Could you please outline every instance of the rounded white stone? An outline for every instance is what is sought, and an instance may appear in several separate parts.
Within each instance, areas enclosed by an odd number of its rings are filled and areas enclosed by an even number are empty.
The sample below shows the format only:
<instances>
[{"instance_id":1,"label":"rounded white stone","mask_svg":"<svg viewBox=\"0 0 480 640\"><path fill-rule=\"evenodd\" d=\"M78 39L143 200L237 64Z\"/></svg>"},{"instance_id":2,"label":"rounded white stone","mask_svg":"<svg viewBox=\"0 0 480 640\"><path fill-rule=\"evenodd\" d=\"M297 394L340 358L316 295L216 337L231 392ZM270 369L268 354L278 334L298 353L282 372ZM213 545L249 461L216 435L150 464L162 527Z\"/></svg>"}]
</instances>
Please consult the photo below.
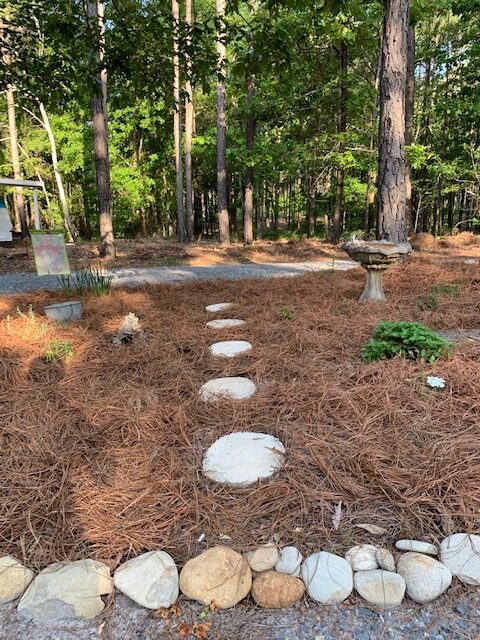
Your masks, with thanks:
<instances>
[{"instance_id":1,"label":"rounded white stone","mask_svg":"<svg viewBox=\"0 0 480 640\"><path fill-rule=\"evenodd\" d=\"M378 548L376 552L376 559L378 564L381 569L394 572L395 570L395 560L393 555L388 549L382 548Z\"/></svg>"},{"instance_id":2,"label":"rounded white stone","mask_svg":"<svg viewBox=\"0 0 480 640\"><path fill-rule=\"evenodd\" d=\"M447 566L435 559L425 554L413 552L409 552L402 555L398 561L397 566L397 572L405 579L407 595L414 601L420 603L426 603L434 600L442 594L450 586L452 579L452 574Z\"/></svg>"},{"instance_id":3,"label":"rounded white stone","mask_svg":"<svg viewBox=\"0 0 480 640\"><path fill-rule=\"evenodd\" d=\"M233 303L218 303L216 304L212 304L205 307L205 311L207 312L214 313L223 311L233 307Z\"/></svg>"},{"instance_id":4,"label":"rounded white stone","mask_svg":"<svg viewBox=\"0 0 480 640\"><path fill-rule=\"evenodd\" d=\"M250 379L243 377L225 377L210 380L201 387L200 394L203 400L209 402L217 400L222 397L238 400L246 399L252 396L256 390L256 386Z\"/></svg>"},{"instance_id":5,"label":"rounded white stone","mask_svg":"<svg viewBox=\"0 0 480 640\"><path fill-rule=\"evenodd\" d=\"M377 548L373 545L367 544L363 544L352 547L348 550L345 556L345 558L354 571L359 571L374 570L378 568L378 564L376 558L376 554Z\"/></svg>"},{"instance_id":6,"label":"rounded white stone","mask_svg":"<svg viewBox=\"0 0 480 640\"><path fill-rule=\"evenodd\" d=\"M400 575L393 572L381 570L357 571L354 576L354 585L356 590L361 597L371 604L384 607L400 605L405 594L406 584L404 578Z\"/></svg>"},{"instance_id":7,"label":"rounded white stone","mask_svg":"<svg viewBox=\"0 0 480 640\"><path fill-rule=\"evenodd\" d=\"M27 587L33 578L34 573L11 556L2 556L0 559L0 605L10 602L20 596Z\"/></svg>"},{"instance_id":8,"label":"rounded white stone","mask_svg":"<svg viewBox=\"0 0 480 640\"><path fill-rule=\"evenodd\" d=\"M305 560L302 566L302 578L307 588L308 593L311 598L322 604L328 604L339 603L345 600L351 593L353 589L353 573L350 564L343 558L334 554L322 551L311 555Z\"/></svg>"},{"instance_id":9,"label":"rounded white stone","mask_svg":"<svg viewBox=\"0 0 480 640\"><path fill-rule=\"evenodd\" d=\"M239 355L249 352L252 348L251 342L245 341L235 341L227 341L219 342L212 344L209 348L210 353L214 356L232 358Z\"/></svg>"},{"instance_id":10,"label":"rounded white stone","mask_svg":"<svg viewBox=\"0 0 480 640\"><path fill-rule=\"evenodd\" d=\"M262 479L268 478L279 469L283 462L285 451L283 444L277 439L269 434L250 432L236 432L222 437L212 444L205 454L203 462L203 472L205 476L219 483L240 487L248 486Z\"/></svg>"},{"instance_id":11,"label":"rounded white stone","mask_svg":"<svg viewBox=\"0 0 480 640\"><path fill-rule=\"evenodd\" d=\"M398 540L395 544L395 546L398 550L415 552L427 554L432 555L437 555L438 551L435 545L423 541L419 541L411 539L404 539Z\"/></svg>"},{"instance_id":12,"label":"rounded white stone","mask_svg":"<svg viewBox=\"0 0 480 640\"><path fill-rule=\"evenodd\" d=\"M295 547L291 546L287 546L279 551L279 557L274 567L277 572L284 573L297 577L300 575L300 568L303 558L299 550Z\"/></svg>"},{"instance_id":13,"label":"rounded white stone","mask_svg":"<svg viewBox=\"0 0 480 640\"><path fill-rule=\"evenodd\" d=\"M168 608L176 601L179 593L179 581L177 568L174 561L168 553L161 551L151 551L127 561L118 567L114 575L114 583L116 588L140 605L149 609Z\"/></svg>"},{"instance_id":14,"label":"rounded white stone","mask_svg":"<svg viewBox=\"0 0 480 640\"><path fill-rule=\"evenodd\" d=\"M440 559L459 580L470 585L480 586L480 536L478 535L463 533L456 533L444 539L440 546Z\"/></svg>"},{"instance_id":15,"label":"rounded white stone","mask_svg":"<svg viewBox=\"0 0 480 640\"><path fill-rule=\"evenodd\" d=\"M212 320L206 323L206 327L214 329L220 329L237 327L245 325L245 320L235 319L215 319L217 320Z\"/></svg>"}]
</instances>

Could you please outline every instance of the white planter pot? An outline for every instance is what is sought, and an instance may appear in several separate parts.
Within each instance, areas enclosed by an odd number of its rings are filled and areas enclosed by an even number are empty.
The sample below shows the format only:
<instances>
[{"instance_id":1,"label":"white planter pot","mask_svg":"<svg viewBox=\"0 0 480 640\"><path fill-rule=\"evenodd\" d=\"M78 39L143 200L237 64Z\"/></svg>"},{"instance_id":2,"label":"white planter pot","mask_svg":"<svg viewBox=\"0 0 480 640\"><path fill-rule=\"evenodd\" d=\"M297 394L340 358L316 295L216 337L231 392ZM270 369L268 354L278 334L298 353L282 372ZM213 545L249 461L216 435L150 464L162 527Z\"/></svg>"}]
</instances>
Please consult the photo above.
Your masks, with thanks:
<instances>
[{"instance_id":1,"label":"white planter pot","mask_svg":"<svg viewBox=\"0 0 480 640\"><path fill-rule=\"evenodd\" d=\"M46 316L56 321L63 322L80 320L82 311L82 306L80 301L69 301L67 302L57 303L44 307L44 311Z\"/></svg>"}]
</instances>

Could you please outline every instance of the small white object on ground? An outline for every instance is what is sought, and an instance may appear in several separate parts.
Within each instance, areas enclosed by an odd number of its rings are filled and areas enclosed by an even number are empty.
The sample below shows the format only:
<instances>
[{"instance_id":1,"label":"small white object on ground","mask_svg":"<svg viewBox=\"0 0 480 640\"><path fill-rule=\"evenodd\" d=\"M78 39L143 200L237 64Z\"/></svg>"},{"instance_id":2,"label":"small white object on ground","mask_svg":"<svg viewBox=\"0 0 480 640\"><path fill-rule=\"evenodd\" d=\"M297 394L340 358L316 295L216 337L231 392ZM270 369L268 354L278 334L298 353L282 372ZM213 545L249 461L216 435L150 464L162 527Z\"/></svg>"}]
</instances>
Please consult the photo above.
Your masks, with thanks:
<instances>
[{"instance_id":1,"label":"small white object on ground","mask_svg":"<svg viewBox=\"0 0 480 640\"><path fill-rule=\"evenodd\" d=\"M395 606L401 604L405 593L406 585L404 578L400 575L391 571L377 570L371 570L367 571L359 571L354 574L354 585L356 590L361 597L371 604L384 607Z\"/></svg>"},{"instance_id":2,"label":"small white object on ground","mask_svg":"<svg viewBox=\"0 0 480 640\"><path fill-rule=\"evenodd\" d=\"M277 572L284 573L297 577L300 575L300 569L303 558L299 550L293 546L287 546L279 551L279 557L274 567Z\"/></svg>"},{"instance_id":3,"label":"small white object on ground","mask_svg":"<svg viewBox=\"0 0 480 640\"><path fill-rule=\"evenodd\" d=\"M18 604L18 611L25 615L46 620L54 620L68 617L92 619L102 612L106 606L100 596L112 593L114 587L108 566L100 562L89 559L66 563L55 563L42 570L34 579L29 586Z\"/></svg>"},{"instance_id":4,"label":"small white object on ground","mask_svg":"<svg viewBox=\"0 0 480 640\"><path fill-rule=\"evenodd\" d=\"M302 578L307 588L308 594L316 601L322 604L330 604L339 603L346 599L351 593L353 589L353 574L351 566L344 558L327 552L322 551L310 555L304 562L302 566Z\"/></svg>"},{"instance_id":5,"label":"small white object on ground","mask_svg":"<svg viewBox=\"0 0 480 640\"><path fill-rule=\"evenodd\" d=\"M19 597L25 590L32 580L34 575L32 571L23 565L10 555L0 557L0 605L8 603Z\"/></svg>"},{"instance_id":6,"label":"small white object on ground","mask_svg":"<svg viewBox=\"0 0 480 640\"><path fill-rule=\"evenodd\" d=\"M248 554L247 560L252 571L259 573L273 569L278 559L278 551L274 544L270 543L258 548L250 554Z\"/></svg>"},{"instance_id":7,"label":"small white object on ground","mask_svg":"<svg viewBox=\"0 0 480 640\"><path fill-rule=\"evenodd\" d=\"M415 552L420 553L432 555L437 555L438 551L435 545L427 542L410 539L401 539L396 542L395 546L398 550Z\"/></svg>"},{"instance_id":8,"label":"small white object on ground","mask_svg":"<svg viewBox=\"0 0 480 640\"><path fill-rule=\"evenodd\" d=\"M383 548L379 548L376 552L376 559L380 568L389 571L395 571L395 560L393 554L387 549Z\"/></svg>"},{"instance_id":9,"label":"small white object on ground","mask_svg":"<svg viewBox=\"0 0 480 640\"><path fill-rule=\"evenodd\" d=\"M397 572L405 579L407 595L414 601L420 603L427 603L434 600L447 590L451 583L452 579L452 575L448 567L437 560L425 554L413 552L408 552L400 557L397 566Z\"/></svg>"},{"instance_id":10,"label":"small white object on ground","mask_svg":"<svg viewBox=\"0 0 480 640\"><path fill-rule=\"evenodd\" d=\"M440 559L461 582L471 585L480 586L480 536L478 535L463 533L456 533L444 539L440 545Z\"/></svg>"},{"instance_id":11,"label":"small white object on ground","mask_svg":"<svg viewBox=\"0 0 480 640\"><path fill-rule=\"evenodd\" d=\"M426 382L429 387L437 389L444 389L445 387L445 381L443 378L435 376L429 376L426 378Z\"/></svg>"},{"instance_id":12,"label":"small white object on ground","mask_svg":"<svg viewBox=\"0 0 480 640\"><path fill-rule=\"evenodd\" d=\"M174 560L165 552L158 550L145 553L120 565L114 575L114 586L138 604L149 609L167 608L173 605L179 595L178 572Z\"/></svg>"},{"instance_id":13,"label":"small white object on ground","mask_svg":"<svg viewBox=\"0 0 480 640\"><path fill-rule=\"evenodd\" d=\"M221 329L237 327L245 325L245 320L235 319L215 319L217 320L212 320L206 323L206 327L214 329Z\"/></svg>"},{"instance_id":14,"label":"small white object on ground","mask_svg":"<svg viewBox=\"0 0 480 640\"><path fill-rule=\"evenodd\" d=\"M359 571L374 570L378 568L378 563L376 559L376 553L377 549L374 545L366 544L358 545L351 548L346 552L345 558L354 571Z\"/></svg>"},{"instance_id":15,"label":"small white object on ground","mask_svg":"<svg viewBox=\"0 0 480 640\"><path fill-rule=\"evenodd\" d=\"M246 399L254 395L256 388L254 382L247 378L243 377L225 377L210 380L201 387L200 394L203 400L207 402L216 401L224 397L236 400Z\"/></svg>"},{"instance_id":16,"label":"small white object on ground","mask_svg":"<svg viewBox=\"0 0 480 640\"><path fill-rule=\"evenodd\" d=\"M219 342L212 344L209 348L210 354L214 356L232 358L239 355L249 352L252 348L251 342L246 341L227 341Z\"/></svg>"},{"instance_id":17,"label":"small white object on ground","mask_svg":"<svg viewBox=\"0 0 480 640\"><path fill-rule=\"evenodd\" d=\"M233 303L218 303L216 304L212 304L205 307L205 311L207 312L214 313L223 311L233 307Z\"/></svg>"},{"instance_id":18,"label":"small white object on ground","mask_svg":"<svg viewBox=\"0 0 480 640\"><path fill-rule=\"evenodd\" d=\"M205 454L203 462L203 472L205 476L219 483L240 487L248 486L262 479L268 478L280 468L283 462L285 451L283 444L276 438L269 434L250 432L236 432L222 437L213 443ZM272 565L276 564L277 556Z\"/></svg>"}]
</instances>

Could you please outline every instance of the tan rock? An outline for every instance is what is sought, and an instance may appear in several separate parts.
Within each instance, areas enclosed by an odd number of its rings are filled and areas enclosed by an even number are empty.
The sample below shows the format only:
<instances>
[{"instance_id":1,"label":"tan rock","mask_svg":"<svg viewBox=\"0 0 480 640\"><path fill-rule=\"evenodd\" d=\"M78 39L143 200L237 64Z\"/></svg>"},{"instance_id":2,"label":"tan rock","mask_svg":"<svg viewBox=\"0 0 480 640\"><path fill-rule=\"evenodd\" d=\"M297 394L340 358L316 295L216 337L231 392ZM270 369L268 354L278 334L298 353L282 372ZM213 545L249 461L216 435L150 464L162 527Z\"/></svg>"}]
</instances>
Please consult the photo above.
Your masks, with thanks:
<instances>
[{"instance_id":1,"label":"tan rock","mask_svg":"<svg viewBox=\"0 0 480 640\"><path fill-rule=\"evenodd\" d=\"M247 559L251 569L258 573L273 569L278 560L279 554L274 544L267 544L257 549L252 553L248 555Z\"/></svg>"},{"instance_id":2,"label":"tan rock","mask_svg":"<svg viewBox=\"0 0 480 640\"><path fill-rule=\"evenodd\" d=\"M207 605L214 601L219 608L224 609L234 606L249 593L252 583L252 577L250 568L246 559L232 549L222 546L217 546L206 551L198 556L187 561L180 574L180 590L186 597Z\"/></svg>"},{"instance_id":3,"label":"tan rock","mask_svg":"<svg viewBox=\"0 0 480 640\"><path fill-rule=\"evenodd\" d=\"M377 562L381 569L394 572L395 570L395 560L393 554L387 549L383 548L379 548L376 552L376 558Z\"/></svg>"},{"instance_id":4,"label":"tan rock","mask_svg":"<svg viewBox=\"0 0 480 640\"><path fill-rule=\"evenodd\" d=\"M301 598L305 591L305 585L301 580L292 576L274 571L267 571L260 574L254 579L252 589L252 596L254 600L259 606L269 609L276 609L290 606Z\"/></svg>"},{"instance_id":5,"label":"tan rock","mask_svg":"<svg viewBox=\"0 0 480 640\"><path fill-rule=\"evenodd\" d=\"M0 557L0 605L5 604L12 601L21 595L27 587L33 578L33 572L24 566L11 556Z\"/></svg>"}]
</instances>

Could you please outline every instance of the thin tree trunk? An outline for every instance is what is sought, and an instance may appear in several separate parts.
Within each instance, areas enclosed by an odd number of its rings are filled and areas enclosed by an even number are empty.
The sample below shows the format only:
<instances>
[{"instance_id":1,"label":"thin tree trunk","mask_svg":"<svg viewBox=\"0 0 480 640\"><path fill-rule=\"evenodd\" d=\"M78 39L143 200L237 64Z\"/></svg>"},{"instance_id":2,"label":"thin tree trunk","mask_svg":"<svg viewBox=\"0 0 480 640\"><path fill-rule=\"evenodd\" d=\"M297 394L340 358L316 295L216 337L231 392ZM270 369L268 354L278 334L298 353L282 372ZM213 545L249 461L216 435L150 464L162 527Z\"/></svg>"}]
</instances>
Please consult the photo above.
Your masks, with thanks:
<instances>
[{"instance_id":1,"label":"thin tree trunk","mask_svg":"<svg viewBox=\"0 0 480 640\"><path fill-rule=\"evenodd\" d=\"M226 99L225 66L226 52L225 39L226 35L224 18L225 14L225 0L216 0L216 10L218 22L218 30L216 40L217 70L217 87L216 91L217 113L217 201L219 228L219 239L221 244L230 244L229 219L227 205L227 185L226 162Z\"/></svg>"},{"instance_id":2,"label":"thin tree trunk","mask_svg":"<svg viewBox=\"0 0 480 640\"><path fill-rule=\"evenodd\" d=\"M347 58L348 52L346 42L342 40L340 48L340 69L338 89L339 105L337 128L337 132L341 137L339 147L339 154L345 153L345 142L344 138L347 124L347 89L346 85L347 65L348 62ZM335 169L336 183L334 208L331 241L335 243L339 242L343 230L344 220L344 185L345 171L344 166L340 165Z\"/></svg>"},{"instance_id":3,"label":"thin tree trunk","mask_svg":"<svg viewBox=\"0 0 480 640\"><path fill-rule=\"evenodd\" d=\"M14 89L10 84L6 91L9 136L11 159L14 179L22 179L21 167L19 158L18 143L14 97ZM21 187L16 187L14 200L15 204L15 231L21 231L24 238L28 236L28 229L25 208L25 202L23 196Z\"/></svg>"},{"instance_id":4,"label":"thin tree trunk","mask_svg":"<svg viewBox=\"0 0 480 640\"><path fill-rule=\"evenodd\" d=\"M406 80L405 103L405 145L407 146L411 144L413 140L413 125L414 103L415 79L415 25L409 24L407 35L407 61ZM412 170L410 165L407 161L405 174L406 182L406 218L411 229L413 227L412 198Z\"/></svg>"},{"instance_id":5,"label":"thin tree trunk","mask_svg":"<svg viewBox=\"0 0 480 640\"><path fill-rule=\"evenodd\" d=\"M307 177L307 237L310 238L314 236L315 232L315 204L316 188L315 179L313 173Z\"/></svg>"},{"instance_id":6,"label":"thin tree trunk","mask_svg":"<svg viewBox=\"0 0 480 640\"><path fill-rule=\"evenodd\" d=\"M192 64L188 52L188 48L191 43L191 31L193 22L192 11L192 0L185 0L185 19L187 31L187 53L186 57L187 75L185 83L185 90L186 94L185 103L185 184L186 206L186 217L187 239L191 243L194 239L194 197L192 185L192 139L194 118L193 95L191 81Z\"/></svg>"},{"instance_id":7,"label":"thin tree trunk","mask_svg":"<svg viewBox=\"0 0 480 640\"><path fill-rule=\"evenodd\" d=\"M181 142L182 124L180 98L180 74L179 51L179 4L178 0L172 0L172 14L174 25L173 57L174 77L173 87L174 109L173 124L174 134L176 182L177 216L177 224L178 242L185 242L185 217L184 206L183 183L183 168Z\"/></svg>"},{"instance_id":8,"label":"thin tree trunk","mask_svg":"<svg viewBox=\"0 0 480 640\"><path fill-rule=\"evenodd\" d=\"M112 207L108 137L107 92L107 71L104 64L105 38L104 3L98 0L88 3L88 16L93 18L94 23L93 28L97 30L98 35L96 55L100 70L97 75L97 81L92 98L92 122L96 176L97 196L99 215L100 237L100 256L115 259L115 246L112 216Z\"/></svg>"},{"instance_id":9,"label":"thin tree trunk","mask_svg":"<svg viewBox=\"0 0 480 640\"><path fill-rule=\"evenodd\" d=\"M377 233L379 238L397 243L407 241L405 172L405 96L406 74L406 37L408 26L408 16L409 0L384 0L384 11L382 53L382 64L380 82L379 168L378 173L378 218Z\"/></svg>"},{"instance_id":10,"label":"thin tree trunk","mask_svg":"<svg viewBox=\"0 0 480 640\"><path fill-rule=\"evenodd\" d=\"M253 241L253 168L251 165L251 154L254 148L255 126L255 119L252 112L252 104L255 88L255 77L252 73L248 82L247 89L247 109L249 113L246 128L246 137L247 165L244 172L244 240L245 244L251 244Z\"/></svg>"},{"instance_id":11,"label":"thin tree trunk","mask_svg":"<svg viewBox=\"0 0 480 640\"><path fill-rule=\"evenodd\" d=\"M43 125L47 133L50 142L52 163L60 201L62 208L64 217L65 227L73 242L77 240L76 234L70 216L70 210L64 188L62 179L58 165L58 159L55 139L53 134L47 112L42 102L39 105Z\"/></svg>"}]
</instances>

